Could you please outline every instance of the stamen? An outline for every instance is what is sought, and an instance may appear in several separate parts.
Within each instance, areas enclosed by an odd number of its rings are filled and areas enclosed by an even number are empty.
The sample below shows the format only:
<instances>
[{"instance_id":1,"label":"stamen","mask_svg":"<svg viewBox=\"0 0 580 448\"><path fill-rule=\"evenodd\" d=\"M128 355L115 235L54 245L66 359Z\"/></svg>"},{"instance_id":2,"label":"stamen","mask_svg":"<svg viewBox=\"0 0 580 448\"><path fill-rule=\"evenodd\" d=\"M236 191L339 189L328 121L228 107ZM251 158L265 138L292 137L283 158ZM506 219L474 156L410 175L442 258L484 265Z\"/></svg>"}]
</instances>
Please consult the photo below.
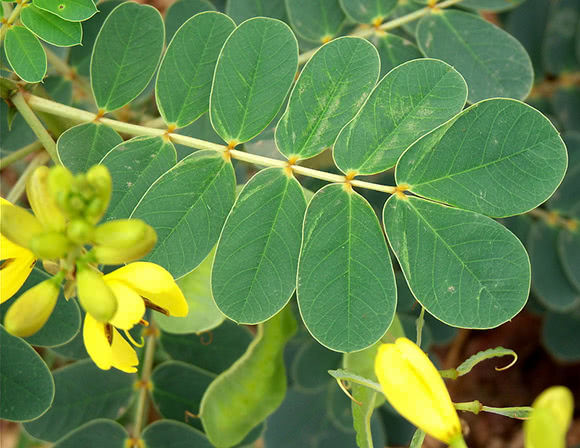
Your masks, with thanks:
<instances>
[{"instance_id":1,"label":"stamen","mask_svg":"<svg viewBox=\"0 0 580 448\"><path fill-rule=\"evenodd\" d=\"M167 316L171 315L170 314L169 311L155 304L147 299L148 298L143 297L144 302L147 308L149 308L153 310L161 313Z\"/></svg>"},{"instance_id":2,"label":"stamen","mask_svg":"<svg viewBox=\"0 0 580 448\"><path fill-rule=\"evenodd\" d=\"M112 325L107 323L104 327L105 333L105 335L108 341L109 345L113 344L112 343L113 337L113 332Z\"/></svg>"}]
</instances>

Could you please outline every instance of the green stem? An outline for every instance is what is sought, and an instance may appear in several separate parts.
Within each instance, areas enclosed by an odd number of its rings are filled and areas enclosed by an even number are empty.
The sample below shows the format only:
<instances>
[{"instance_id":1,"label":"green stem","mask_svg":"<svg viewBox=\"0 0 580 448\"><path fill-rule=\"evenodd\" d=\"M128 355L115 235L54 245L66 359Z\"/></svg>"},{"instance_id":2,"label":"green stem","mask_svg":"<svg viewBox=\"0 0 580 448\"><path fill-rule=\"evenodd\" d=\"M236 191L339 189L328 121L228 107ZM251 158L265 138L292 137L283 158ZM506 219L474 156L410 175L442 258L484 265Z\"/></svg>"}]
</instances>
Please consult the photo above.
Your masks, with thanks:
<instances>
[{"instance_id":1,"label":"green stem","mask_svg":"<svg viewBox=\"0 0 580 448\"><path fill-rule=\"evenodd\" d=\"M34 95L27 95L28 104L33 110L63 117L79 123L97 121L106 125L121 133L136 136L166 136L174 143L201 150L207 149L222 152L228 152L232 158L261 166L272 167L289 167L294 173L330 182L341 183L348 181L345 176L329 173L297 165L289 166L287 162L276 159L256 155L233 149L230 149L226 146L174 133L169 133L165 130L127 123L103 117L99 117L93 113L54 102ZM391 194L396 191L396 187L384 185L354 179L349 181L352 186Z\"/></svg>"},{"instance_id":2,"label":"green stem","mask_svg":"<svg viewBox=\"0 0 580 448\"><path fill-rule=\"evenodd\" d=\"M351 34L353 36L368 38L377 33L389 31L396 28L419 19L433 11L435 9L443 9L452 6L461 2L463 0L447 0L435 5L435 7L428 6L384 23L378 27L365 28L357 31ZM317 47L299 55L299 64L303 64L307 62L320 47Z\"/></svg>"},{"instance_id":3,"label":"green stem","mask_svg":"<svg viewBox=\"0 0 580 448\"><path fill-rule=\"evenodd\" d=\"M30 144L13 152L6 156L0 159L0 170L1 170L31 154L43 148L42 143L38 141Z\"/></svg>"},{"instance_id":4,"label":"green stem","mask_svg":"<svg viewBox=\"0 0 580 448\"><path fill-rule=\"evenodd\" d=\"M483 405L477 400L471 401L473 402L454 403L454 406L456 410L477 414L483 410Z\"/></svg>"},{"instance_id":5,"label":"green stem","mask_svg":"<svg viewBox=\"0 0 580 448\"><path fill-rule=\"evenodd\" d=\"M0 46L2 45L5 38L7 32L11 27L12 24L19 18L21 11L23 7L29 0L23 0L18 3L16 7L11 11L10 15L5 23L3 23L0 29ZM7 9L11 7L9 6Z\"/></svg>"},{"instance_id":6,"label":"green stem","mask_svg":"<svg viewBox=\"0 0 580 448\"><path fill-rule=\"evenodd\" d=\"M57 154L56 144L41 122L29 106L21 92L17 92L11 99L13 103L29 126L33 131L48 153L56 165L57 164L61 164Z\"/></svg>"},{"instance_id":7,"label":"green stem","mask_svg":"<svg viewBox=\"0 0 580 448\"><path fill-rule=\"evenodd\" d=\"M46 164L50 158L46 152L41 152L29 163L24 171L12 188L6 197L7 200L13 203L19 200L24 191L26 187L26 183L30 175L37 167Z\"/></svg>"},{"instance_id":8,"label":"green stem","mask_svg":"<svg viewBox=\"0 0 580 448\"><path fill-rule=\"evenodd\" d=\"M425 308L421 306L421 311L419 316L416 321L416 326L417 340L416 345L421 348L422 337L422 333L424 325L424 318Z\"/></svg>"},{"instance_id":9,"label":"green stem","mask_svg":"<svg viewBox=\"0 0 580 448\"><path fill-rule=\"evenodd\" d=\"M148 394L154 358L156 341L156 329L152 326L147 329L151 333L147 336L145 344L146 345L142 371L140 381L140 386L139 393L135 415L135 423L133 431L133 437L136 441L140 439L142 430L147 422L148 412ZM137 447L140 445L136 442L133 446Z\"/></svg>"},{"instance_id":10,"label":"green stem","mask_svg":"<svg viewBox=\"0 0 580 448\"><path fill-rule=\"evenodd\" d=\"M449 444L449 447L454 448L468 448L466 443L462 436L454 440Z\"/></svg>"},{"instance_id":11,"label":"green stem","mask_svg":"<svg viewBox=\"0 0 580 448\"><path fill-rule=\"evenodd\" d=\"M449 368L451 369L443 370L439 370L439 372L442 378L457 379L459 375L457 369L453 368Z\"/></svg>"}]
</instances>

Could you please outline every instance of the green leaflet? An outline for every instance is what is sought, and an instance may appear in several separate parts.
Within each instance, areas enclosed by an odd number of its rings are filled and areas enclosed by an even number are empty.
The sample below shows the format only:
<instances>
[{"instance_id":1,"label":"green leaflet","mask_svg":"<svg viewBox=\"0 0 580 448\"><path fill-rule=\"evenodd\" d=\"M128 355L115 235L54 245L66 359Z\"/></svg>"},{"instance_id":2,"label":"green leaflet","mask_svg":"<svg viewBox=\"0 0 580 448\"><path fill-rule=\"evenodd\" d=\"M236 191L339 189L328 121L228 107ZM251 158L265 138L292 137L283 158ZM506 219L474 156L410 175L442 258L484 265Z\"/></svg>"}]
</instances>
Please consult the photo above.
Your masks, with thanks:
<instances>
[{"instance_id":1,"label":"green leaflet","mask_svg":"<svg viewBox=\"0 0 580 448\"><path fill-rule=\"evenodd\" d=\"M475 15L455 10L444 10L425 16L420 20L417 29L417 39L419 47L426 56L441 59L452 65L463 75L469 87L468 99L470 103L493 97L505 97L523 99L529 94L533 80L533 70L530 58L521 44L509 34L494 25Z\"/></svg>"},{"instance_id":2,"label":"green leaflet","mask_svg":"<svg viewBox=\"0 0 580 448\"><path fill-rule=\"evenodd\" d=\"M415 143L403 154L397 165L396 178L398 185L407 184L412 192L425 197L491 216L500 217L524 213L538 206L551 196L560 183L566 170L567 160L566 148L557 131L548 119L536 110L521 102L508 99L491 99L475 104Z\"/></svg>"},{"instance_id":3,"label":"green leaflet","mask_svg":"<svg viewBox=\"0 0 580 448\"><path fill-rule=\"evenodd\" d=\"M194 270L177 281L178 285L182 291L185 297L189 307L189 311L188 315L182 318L176 318L172 316L166 316L160 313L154 313L154 319L162 330L174 334L185 334L205 332L217 327L224 321L225 317L217 307L212 297L210 280L211 278L211 268L214 259L215 251L212 251L200 265Z\"/></svg>"},{"instance_id":4,"label":"green leaflet","mask_svg":"<svg viewBox=\"0 0 580 448\"><path fill-rule=\"evenodd\" d=\"M199 448L212 448L211 444L203 433L181 422L169 420L160 420L146 427L141 437L148 448L181 448L185 446Z\"/></svg>"},{"instance_id":5,"label":"green leaflet","mask_svg":"<svg viewBox=\"0 0 580 448\"><path fill-rule=\"evenodd\" d=\"M160 341L164 349L172 359L191 364L208 372L218 375L227 369L244 354L253 338L247 327L238 325L226 319L220 326L212 330L198 334L171 334L162 332Z\"/></svg>"},{"instance_id":6,"label":"green leaflet","mask_svg":"<svg viewBox=\"0 0 580 448\"><path fill-rule=\"evenodd\" d=\"M292 85L298 65L298 45L295 37L287 24L275 19L258 17L244 22L229 36L219 56L213 81L210 100L210 117L213 127L225 142L235 144L246 142L261 133L277 115Z\"/></svg>"},{"instance_id":7,"label":"green leaflet","mask_svg":"<svg viewBox=\"0 0 580 448\"><path fill-rule=\"evenodd\" d=\"M34 34L27 29L21 26L13 26L6 32L4 46L6 57L11 67L21 79L29 83L34 83L42 81L47 71L47 61L45 52L41 44Z\"/></svg>"},{"instance_id":8,"label":"green leaflet","mask_svg":"<svg viewBox=\"0 0 580 448\"><path fill-rule=\"evenodd\" d=\"M165 14L166 39L169 43L177 31L184 23L196 14L206 11L215 11L216 9L209 0L179 0L171 3Z\"/></svg>"},{"instance_id":9,"label":"green leaflet","mask_svg":"<svg viewBox=\"0 0 580 448\"><path fill-rule=\"evenodd\" d=\"M384 36L379 38L377 48L379 53L381 64L381 78L393 69L403 63L415 59L422 58L422 54L414 43L395 34L388 33Z\"/></svg>"},{"instance_id":10,"label":"green leaflet","mask_svg":"<svg viewBox=\"0 0 580 448\"><path fill-rule=\"evenodd\" d=\"M558 312L563 312L575 309L580 303L580 290L574 288L562 270L562 264L558 255L558 237L559 229L550 226L542 222L535 222L532 226L529 234L527 244L532 264L532 287L537 299L550 310Z\"/></svg>"},{"instance_id":11,"label":"green leaflet","mask_svg":"<svg viewBox=\"0 0 580 448\"><path fill-rule=\"evenodd\" d=\"M319 43L324 43L338 35L345 20L345 16L339 5L339 0L285 0L290 23L298 35L309 41Z\"/></svg>"},{"instance_id":12,"label":"green leaflet","mask_svg":"<svg viewBox=\"0 0 580 448\"><path fill-rule=\"evenodd\" d=\"M296 322L289 307L285 309L258 327L258 334L243 356L212 382L203 397L200 407L201 420L209 440L217 447L231 447L243 440L246 435L276 409L282 402L286 393L286 379L283 355L284 347L296 330Z\"/></svg>"},{"instance_id":13,"label":"green leaflet","mask_svg":"<svg viewBox=\"0 0 580 448\"><path fill-rule=\"evenodd\" d=\"M72 430L87 422L97 418L118 418L120 414L127 406L133 394L136 375L124 373L117 370L104 371L95 366L91 359L70 364L53 372L54 376L56 395L51 407L43 416L31 422L25 423L24 427L27 432L37 439L54 442L67 434Z\"/></svg>"},{"instance_id":14,"label":"green leaflet","mask_svg":"<svg viewBox=\"0 0 580 448\"><path fill-rule=\"evenodd\" d=\"M509 10L515 8L526 0L462 0L461 5L463 7L479 10L492 11L497 12Z\"/></svg>"},{"instance_id":15,"label":"green leaflet","mask_svg":"<svg viewBox=\"0 0 580 448\"><path fill-rule=\"evenodd\" d=\"M286 12L284 0L227 0L225 12L229 16L238 24L248 19L259 16L264 17L270 17L284 21L286 18Z\"/></svg>"},{"instance_id":16,"label":"green leaflet","mask_svg":"<svg viewBox=\"0 0 580 448\"><path fill-rule=\"evenodd\" d=\"M282 154L289 158L307 159L320 153L325 149L332 146L341 129L352 119L361 107L377 81L380 63L377 51L367 40L355 37L342 37L323 46L316 52L303 69L292 91L287 108L276 129L275 137L277 146Z\"/></svg>"},{"instance_id":17,"label":"green leaflet","mask_svg":"<svg viewBox=\"0 0 580 448\"><path fill-rule=\"evenodd\" d=\"M301 231L306 207L306 202L302 188L296 179L281 168L269 168L259 172L245 185L227 219L220 237L212 270L212 291L215 302L222 312L231 319L239 323L253 324L265 321L282 309L293 294L296 284L296 276L302 235Z\"/></svg>"},{"instance_id":18,"label":"green leaflet","mask_svg":"<svg viewBox=\"0 0 580 448\"><path fill-rule=\"evenodd\" d=\"M563 270L570 283L580 292L580 232L579 228L574 231L566 229L562 229L558 237L558 252Z\"/></svg>"},{"instance_id":19,"label":"green leaflet","mask_svg":"<svg viewBox=\"0 0 580 448\"><path fill-rule=\"evenodd\" d=\"M154 369L151 378L153 386L152 397L158 411L164 417L179 421L185 421L190 425L202 431L201 421L197 418L186 418L186 411L197 416L202 397L211 382L215 379L216 375L190 364L178 361L168 361L161 364Z\"/></svg>"},{"instance_id":20,"label":"green leaflet","mask_svg":"<svg viewBox=\"0 0 580 448\"><path fill-rule=\"evenodd\" d=\"M542 340L543 344L556 359L566 362L578 362L580 359L580 316L578 312L574 313L562 313L548 312L545 317L544 324L542 331Z\"/></svg>"},{"instance_id":21,"label":"green leaflet","mask_svg":"<svg viewBox=\"0 0 580 448\"><path fill-rule=\"evenodd\" d=\"M97 419L79 427L71 432L55 443L52 448L69 448L90 447L105 446L108 448L125 448L127 442L130 437L126 429L114 420L101 419Z\"/></svg>"},{"instance_id":22,"label":"green leaflet","mask_svg":"<svg viewBox=\"0 0 580 448\"><path fill-rule=\"evenodd\" d=\"M355 118L344 127L336 140L333 150L333 154L336 164L344 173L355 172L359 174L375 174L393 167L404 150L420 137L451 118L463 109L467 95L467 85L459 73L446 63L431 59L421 59L405 63L392 70L381 80Z\"/></svg>"},{"instance_id":23,"label":"green leaflet","mask_svg":"<svg viewBox=\"0 0 580 448\"><path fill-rule=\"evenodd\" d=\"M13 421L27 421L35 419L47 411L53 401L55 390L54 382L50 370L34 349L23 340L8 333L3 326L0 326L0 333L2 341L2 350L0 350L0 362L2 366L2 380L0 384L0 393L2 397L0 401L0 419Z\"/></svg>"},{"instance_id":24,"label":"green leaflet","mask_svg":"<svg viewBox=\"0 0 580 448\"><path fill-rule=\"evenodd\" d=\"M527 254L521 242L506 228L492 219L475 213L452 208L413 197L401 199L393 195L384 206L383 220L389 242L398 259L408 284L415 297L433 316L449 325L466 328L493 328L513 318L524 306L528 298L530 281L530 266Z\"/></svg>"},{"instance_id":25,"label":"green leaflet","mask_svg":"<svg viewBox=\"0 0 580 448\"><path fill-rule=\"evenodd\" d=\"M208 111L210 94L214 71L218 56L226 39L235 28L235 24L229 17L217 12L204 12L191 18L181 26L172 39L162 60L155 86L156 98L160 113L167 124L181 128L190 124Z\"/></svg>"},{"instance_id":26,"label":"green leaflet","mask_svg":"<svg viewBox=\"0 0 580 448\"><path fill-rule=\"evenodd\" d=\"M367 24L374 24L381 21L387 17L397 5L397 0L340 0L340 5L350 19L356 22Z\"/></svg>"},{"instance_id":27,"label":"green leaflet","mask_svg":"<svg viewBox=\"0 0 580 448\"><path fill-rule=\"evenodd\" d=\"M76 22L85 21L97 13L97 9L93 1L94 0L33 0L33 5L52 14L53 14L67 21Z\"/></svg>"},{"instance_id":28,"label":"green leaflet","mask_svg":"<svg viewBox=\"0 0 580 448\"><path fill-rule=\"evenodd\" d=\"M373 209L358 193L347 191L345 185L331 184L318 191L308 205L303 230L303 241L299 263L297 283L297 296L301 314L308 330L321 344L335 351L350 352L366 348L378 341L388 329L393 319L396 305L396 286L390 258L381 228Z\"/></svg>"},{"instance_id":29,"label":"green leaflet","mask_svg":"<svg viewBox=\"0 0 580 448\"><path fill-rule=\"evenodd\" d=\"M57 142L57 151L61 163L74 173L84 173L92 166L99 163L105 154L124 141L119 134L111 128L105 125L98 123L92 122L75 126L70 128L61 134Z\"/></svg>"},{"instance_id":30,"label":"green leaflet","mask_svg":"<svg viewBox=\"0 0 580 448\"><path fill-rule=\"evenodd\" d=\"M150 5L141 5L131 2L119 4L107 17L99 33L94 46L91 61L91 84L95 99L98 107L106 112L111 112L124 106L134 99L147 87L159 63L164 42L164 25L160 13Z\"/></svg>"},{"instance_id":31,"label":"green leaflet","mask_svg":"<svg viewBox=\"0 0 580 448\"><path fill-rule=\"evenodd\" d=\"M206 150L197 152L185 158L153 183L136 207L131 217L143 219L157 231L158 241L156 246L144 259L159 264L165 268L177 279L194 270L207 256L216 243L226 218L233 204L235 196L235 174L231 163L227 161L221 153Z\"/></svg>"},{"instance_id":32,"label":"green leaflet","mask_svg":"<svg viewBox=\"0 0 580 448\"><path fill-rule=\"evenodd\" d=\"M129 217L141 199L156 180L176 164L176 152L172 143L160 137L151 137L141 136L122 142L113 148L99 162L109 168L113 181L113 189L110 204L105 219L125 219Z\"/></svg>"},{"instance_id":33,"label":"green leaflet","mask_svg":"<svg viewBox=\"0 0 580 448\"><path fill-rule=\"evenodd\" d=\"M21 11L21 22L32 32L45 41L54 45L66 47L80 44L82 40L82 27L80 23L66 21L53 14L40 9L33 5L28 5Z\"/></svg>"}]
</instances>

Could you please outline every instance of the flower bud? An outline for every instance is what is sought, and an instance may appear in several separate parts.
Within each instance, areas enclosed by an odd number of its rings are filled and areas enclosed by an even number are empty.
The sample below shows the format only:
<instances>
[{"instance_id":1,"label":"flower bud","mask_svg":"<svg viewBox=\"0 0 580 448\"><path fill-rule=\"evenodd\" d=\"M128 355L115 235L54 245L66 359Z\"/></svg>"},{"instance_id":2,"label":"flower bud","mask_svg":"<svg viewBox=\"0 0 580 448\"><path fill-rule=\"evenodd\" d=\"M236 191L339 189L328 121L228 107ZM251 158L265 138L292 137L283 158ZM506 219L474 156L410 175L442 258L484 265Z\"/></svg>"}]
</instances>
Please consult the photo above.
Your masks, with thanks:
<instances>
[{"instance_id":1,"label":"flower bud","mask_svg":"<svg viewBox=\"0 0 580 448\"><path fill-rule=\"evenodd\" d=\"M7 312L4 321L4 325L7 331L12 334L19 337L24 337L31 336L42 328L49 318L56 304L59 293L59 287L64 275L58 275L42 282L28 290L18 297Z\"/></svg>"},{"instance_id":2,"label":"flower bud","mask_svg":"<svg viewBox=\"0 0 580 448\"><path fill-rule=\"evenodd\" d=\"M146 234L148 225L144 221L137 219L124 219L122 220L116 220L107 222L97 227L94 236L94 240L95 245L102 246L122 248L129 248L139 243Z\"/></svg>"},{"instance_id":3,"label":"flower bud","mask_svg":"<svg viewBox=\"0 0 580 448\"><path fill-rule=\"evenodd\" d=\"M93 318L100 322L108 322L114 315L117 309L117 301L115 295L105 282L101 273L96 271L85 265L77 263L77 295L81 305Z\"/></svg>"},{"instance_id":4,"label":"flower bud","mask_svg":"<svg viewBox=\"0 0 580 448\"><path fill-rule=\"evenodd\" d=\"M112 179L109 171L107 167L103 165L96 165L87 170L86 178L89 184L93 188L96 197L101 201L98 207L94 206L90 207L90 214L85 215L93 220L94 223L98 222L104 215L109 205L112 192Z\"/></svg>"},{"instance_id":5,"label":"flower bud","mask_svg":"<svg viewBox=\"0 0 580 448\"><path fill-rule=\"evenodd\" d=\"M63 234L56 232L45 232L31 238L29 245L30 250L39 258L44 259L50 259L52 260L64 257L70 248L70 242Z\"/></svg>"},{"instance_id":6,"label":"flower bud","mask_svg":"<svg viewBox=\"0 0 580 448\"><path fill-rule=\"evenodd\" d=\"M119 264L126 263L140 259L147 255L155 245L157 241L157 236L155 230L151 227L146 225L144 234L140 240L136 241L134 245L125 248L121 247L97 246L94 247L91 252L97 262L103 264Z\"/></svg>"},{"instance_id":7,"label":"flower bud","mask_svg":"<svg viewBox=\"0 0 580 448\"><path fill-rule=\"evenodd\" d=\"M13 205L7 202L2 202L0 210L1 219L0 220L0 231L3 235L14 243L22 247L29 248L29 244L32 238L44 231L42 224L36 217L21 207Z\"/></svg>"},{"instance_id":8,"label":"flower bud","mask_svg":"<svg viewBox=\"0 0 580 448\"><path fill-rule=\"evenodd\" d=\"M58 232L62 232L66 226L66 220L61 210L56 203L53 196L50 192L48 185L48 177L51 170L45 166L40 166L34 170L27 181L26 188L28 200L35 215L45 227Z\"/></svg>"},{"instance_id":9,"label":"flower bud","mask_svg":"<svg viewBox=\"0 0 580 448\"><path fill-rule=\"evenodd\" d=\"M67 237L72 241L77 244L84 244L89 241L93 240L93 235L94 227L83 219L79 218L71 220L67 228Z\"/></svg>"},{"instance_id":10,"label":"flower bud","mask_svg":"<svg viewBox=\"0 0 580 448\"><path fill-rule=\"evenodd\" d=\"M565 448L566 444L565 442L566 434L570 425L574 409L574 401L572 393L566 387L560 386L554 386L547 389L538 396L533 404L533 410L530 417L524 424L526 448L540 448L544 447L557 448Z\"/></svg>"},{"instance_id":11,"label":"flower bud","mask_svg":"<svg viewBox=\"0 0 580 448\"><path fill-rule=\"evenodd\" d=\"M56 203L64 213L68 213L67 203L73 180L73 175L66 167L58 165L50 169L47 180L49 191Z\"/></svg>"}]
</instances>

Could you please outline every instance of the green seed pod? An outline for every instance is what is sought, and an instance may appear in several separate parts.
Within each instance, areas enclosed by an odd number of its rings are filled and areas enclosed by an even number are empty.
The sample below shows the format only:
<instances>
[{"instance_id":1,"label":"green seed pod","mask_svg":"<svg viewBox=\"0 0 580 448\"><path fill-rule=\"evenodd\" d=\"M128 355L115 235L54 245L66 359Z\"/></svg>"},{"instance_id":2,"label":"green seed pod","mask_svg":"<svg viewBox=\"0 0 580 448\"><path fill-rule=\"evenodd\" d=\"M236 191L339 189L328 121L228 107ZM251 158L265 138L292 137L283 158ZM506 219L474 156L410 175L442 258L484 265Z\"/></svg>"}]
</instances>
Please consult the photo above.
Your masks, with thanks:
<instances>
[{"instance_id":1,"label":"green seed pod","mask_svg":"<svg viewBox=\"0 0 580 448\"><path fill-rule=\"evenodd\" d=\"M64 275L58 275L42 282L23 293L12 305L7 312L4 321L4 325L7 331L12 334L19 337L27 337L32 335L41 329L45 324L49 318L56 304L59 293L59 287Z\"/></svg>"},{"instance_id":2,"label":"green seed pod","mask_svg":"<svg viewBox=\"0 0 580 448\"><path fill-rule=\"evenodd\" d=\"M103 322L108 322L114 315L117 309L117 301L114 294L104 281L102 274L79 262L77 265L77 295L80 303L86 312L98 321Z\"/></svg>"},{"instance_id":3,"label":"green seed pod","mask_svg":"<svg viewBox=\"0 0 580 448\"><path fill-rule=\"evenodd\" d=\"M121 220L116 220L107 222L97 227L94 236L94 245L121 248L129 248L134 246L139 243L146 234L148 225L144 221L137 219L125 219Z\"/></svg>"},{"instance_id":4,"label":"green seed pod","mask_svg":"<svg viewBox=\"0 0 580 448\"><path fill-rule=\"evenodd\" d=\"M94 227L83 219L78 218L71 220L67 228L67 237L73 242L77 244L84 244L87 242L92 240L93 238Z\"/></svg>"},{"instance_id":5,"label":"green seed pod","mask_svg":"<svg viewBox=\"0 0 580 448\"><path fill-rule=\"evenodd\" d=\"M66 167L58 165L50 169L47 180L49 191L57 204L65 214L68 212L67 205L68 197L70 193L73 180L73 175Z\"/></svg>"},{"instance_id":6,"label":"green seed pod","mask_svg":"<svg viewBox=\"0 0 580 448\"><path fill-rule=\"evenodd\" d=\"M22 247L29 248L30 242L33 237L44 232L44 229L40 221L33 215L21 207L13 205L7 202L3 202L0 206L0 233L10 240L14 243Z\"/></svg>"},{"instance_id":7,"label":"green seed pod","mask_svg":"<svg viewBox=\"0 0 580 448\"><path fill-rule=\"evenodd\" d=\"M99 246L95 246L91 252L97 262L103 264L120 264L138 260L148 254L155 245L157 241L157 236L155 231L151 226L145 225L145 231L142 237L133 245L129 247Z\"/></svg>"},{"instance_id":8,"label":"green seed pod","mask_svg":"<svg viewBox=\"0 0 580 448\"><path fill-rule=\"evenodd\" d=\"M50 192L48 184L48 177L51 170L45 166L40 166L34 170L27 181L26 188L28 200L35 215L45 227L58 232L62 232L66 226L66 218L56 203L53 196Z\"/></svg>"},{"instance_id":9,"label":"green seed pod","mask_svg":"<svg viewBox=\"0 0 580 448\"><path fill-rule=\"evenodd\" d=\"M45 232L31 238L29 245L30 250L39 258L52 260L64 257L70 248L70 242L62 233L54 232Z\"/></svg>"}]
</instances>

